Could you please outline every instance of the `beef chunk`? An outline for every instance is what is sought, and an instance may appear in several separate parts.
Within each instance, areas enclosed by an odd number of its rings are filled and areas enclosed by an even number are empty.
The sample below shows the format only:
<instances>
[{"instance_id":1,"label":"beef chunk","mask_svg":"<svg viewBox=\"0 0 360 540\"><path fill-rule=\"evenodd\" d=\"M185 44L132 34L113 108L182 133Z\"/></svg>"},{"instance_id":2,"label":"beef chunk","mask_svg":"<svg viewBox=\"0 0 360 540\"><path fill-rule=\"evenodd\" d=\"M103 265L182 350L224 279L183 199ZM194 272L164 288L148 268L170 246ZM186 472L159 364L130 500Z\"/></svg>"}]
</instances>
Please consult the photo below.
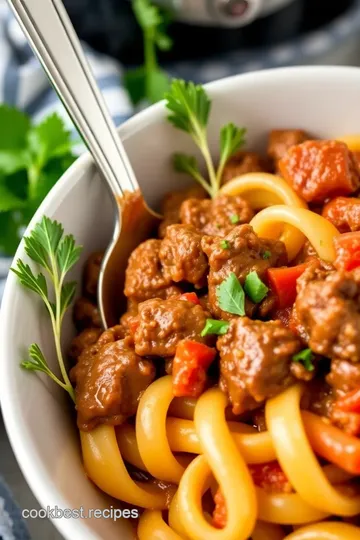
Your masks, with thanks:
<instances>
[{"instance_id":1,"label":"beef chunk","mask_svg":"<svg viewBox=\"0 0 360 540\"><path fill-rule=\"evenodd\" d=\"M73 317L76 328L80 331L86 328L101 328L102 326L100 315L99 311L95 303L86 298L82 297L75 302L73 313Z\"/></svg>"},{"instance_id":2,"label":"beef chunk","mask_svg":"<svg viewBox=\"0 0 360 540\"><path fill-rule=\"evenodd\" d=\"M97 294L97 289L100 271L101 265L103 258L103 252L93 252L89 257L86 263L84 271L84 281L83 279L84 287L84 293L91 298L96 298Z\"/></svg>"},{"instance_id":3,"label":"beef chunk","mask_svg":"<svg viewBox=\"0 0 360 540\"><path fill-rule=\"evenodd\" d=\"M324 217L334 224L335 227L342 233L360 231L360 198L341 197L337 197L325 205L322 212L323 217Z\"/></svg>"},{"instance_id":4,"label":"beef chunk","mask_svg":"<svg viewBox=\"0 0 360 540\"><path fill-rule=\"evenodd\" d=\"M334 359L331 363L331 370L326 379L327 381L332 387L336 393L346 393L356 389L360 387L360 364L351 363L346 360L342 360Z\"/></svg>"},{"instance_id":5,"label":"beef chunk","mask_svg":"<svg viewBox=\"0 0 360 540\"><path fill-rule=\"evenodd\" d=\"M165 300L157 299L153 299L139 304L138 317L139 323L134 336L135 346L135 352L141 356L150 356L171 357L175 355L176 347L179 342L184 339L203 341L200 334L204 327L206 322L207 314L202 307L186 300L178 299L171 299Z\"/></svg>"},{"instance_id":6,"label":"beef chunk","mask_svg":"<svg viewBox=\"0 0 360 540\"><path fill-rule=\"evenodd\" d=\"M224 236L229 232L237 225L250 222L254 214L253 211L247 202L239 196L220 195L213 200L204 200L188 199L182 205L180 211L181 222L186 225L190 225L203 234L219 236Z\"/></svg>"},{"instance_id":7,"label":"beef chunk","mask_svg":"<svg viewBox=\"0 0 360 540\"><path fill-rule=\"evenodd\" d=\"M358 270L348 273L342 271L332 272L327 275L325 271L308 269L298 281L298 293L295 305L296 319L302 330L302 334L312 350L316 353L327 357L350 361L355 363L360 361L360 271Z\"/></svg>"},{"instance_id":8,"label":"beef chunk","mask_svg":"<svg viewBox=\"0 0 360 540\"><path fill-rule=\"evenodd\" d=\"M308 202L323 202L328 198L340 195L347 195L354 192L360 186L360 170L357 162L345 143L337 141L308 141L302 144L291 147L279 163L280 172L297 193Z\"/></svg>"},{"instance_id":9,"label":"beef chunk","mask_svg":"<svg viewBox=\"0 0 360 540\"><path fill-rule=\"evenodd\" d=\"M282 325L280 321L253 321L246 317L232 320L227 334L218 339L217 346L220 353L220 388L228 396L232 406L234 414L240 414L246 411L257 407L266 399L276 395L292 384L295 380L290 371L292 356L300 350L300 342L293 333Z\"/></svg>"},{"instance_id":10,"label":"beef chunk","mask_svg":"<svg viewBox=\"0 0 360 540\"><path fill-rule=\"evenodd\" d=\"M163 220L159 227L158 233L160 238L164 237L166 233L166 228L170 225L180 223L180 208L182 203L188 198L197 199L202 199L206 198L206 192L201 186L195 185L189 188L177 191L170 192L164 197L161 208L161 213L163 216Z\"/></svg>"},{"instance_id":11,"label":"beef chunk","mask_svg":"<svg viewBox=\"0 0 360 540\"><path fill-rule=\"evenodd\" d=\"M270 168L269 163L260 155L254 152L239 151L232 157L230 159L225 166L222 179L222 183L224 184L236 177L245 174L255 172L269 172Z\"/></svg>"},{"instance_id":12,"label":"beef chunk","mask_svg":"<svg viewBox=\"0 0 360 540\"><path fill-rule=\"evenodd\" d=\"M87 328L84 330L72 340L69 351L69 357L73 359L73 360L77 360L80 355L84 350L97 342L102 332L101 328Z\"/></svg>"},{"instance_id":13,"label":"beef chunk","mask_svg":"<svg viewBox=\"0 0 360 540\"><path fill-rule=\"evenodd\" d=\"M155 377L155 370L152 362L140 358L135 353L128 338L115 341L116 337L106 332L97 343L85 349L80 356L77 364L70 372L71 379L75 384L76 394L77 423L80 430L87 431L94 429L98 424L119 425L136 413L139 400L142 394Z\"/></svg>"},{"instance_id":14,"label":"beef chunk","mask_svg":"<svg viewBox=\"0 0 360 540\"><path fill-rule=\"evenodd\" d=\"M309 139L308 134L302 130L297 129L295 130L272 130L269 135L269 138L267 152L268 156L274 161L275 167L278 170L278 162L284 157L287 152L292 146L300 144L304 142Z\"/></svg>"},{"instance_id":15,"label":"beef chunk","mask_svg":"<svg viewBox=\"0 0 360 540\"><path fill-rule=\"evenodd\" d=\"M222 238L206 236L202 239L202 248L208 257L210 266L210 271L208 279L209 291L209 299L211 307L211 312L215 314L218 318L223 318L228 319L232 317L229 313L223 312L218 305L217 294L217 287L233 272L238 278L241 284L244 284L247 275L252 271L256 271L261 279L265 278L266 270L270 267L286 265L287 261L286 249L282 242L259 238L253 231L249 225L240 225L233 229L225 238L227 243L225 249ZM247 307L251 310L251 303L248 301ZM265 253L271 255L267 258L263 258Z\"/></svg>"},{"instance_id":16,"label":"beef chunk","mask_svg":"<svg viewBox=\"0 0 360 540\"><path fill-rule=\"evenodd\" d=\"M204 287L207 282L207 276L208 264L207 259L201 248L201 235L193 227L185 225L172 225L167 228L166 235L161 245L159 257L162 264L164 277L175 282L186 281L193 284L198 288Z\"/></svg>"},{"instance_id":17,"label":"beef chunk","mask_svg":"<svg viewBox=\"0 0 360 540\"><path fill-rule=\"evenodd\" d=\"M159 255L162 240L150 239L139 245L132 253L129 259L126 271L125 286L124 292L127 297L139 302L155 297L164 298L168 298L172 296L180 296L181 290L174 286L169 276L164 275Z\"/></svg>"}]
</instances>

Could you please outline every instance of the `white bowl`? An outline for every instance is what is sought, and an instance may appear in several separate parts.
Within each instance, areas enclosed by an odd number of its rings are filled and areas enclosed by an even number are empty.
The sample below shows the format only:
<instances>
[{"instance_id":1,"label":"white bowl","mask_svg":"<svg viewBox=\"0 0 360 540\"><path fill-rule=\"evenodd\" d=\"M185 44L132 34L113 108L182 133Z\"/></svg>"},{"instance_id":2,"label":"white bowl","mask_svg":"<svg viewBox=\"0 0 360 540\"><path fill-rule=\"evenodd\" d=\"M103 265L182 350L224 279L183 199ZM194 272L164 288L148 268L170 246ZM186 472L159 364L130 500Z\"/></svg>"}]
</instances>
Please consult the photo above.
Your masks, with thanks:
<instances>
[{"instance_id":1,"label":"white bowl","mask_svg":"<svg viewBox=\"0 0 360 540\"><path fill-rule=\"evenodd\" d=\"M6 427L15 454L26 479L42 507L79 509L104 508L109 500L89 482L82 467L78 436L70 406L63 391L57 388L51 381L20 369L19 363L30 343L37 342L50 360L51 365L55 365L52 337L47 317L41 304L18 284L12 273L8 279L2 305L0 325L0 395ZM333 67L307 67L266 71L238 76L211 84L208 89L214 103L209 131L212 149L216 153L220 125L232 121L248 128L248 146L263 149L267 132L273 128L303 128L320 137L331 137L360 132L360 69ZM105 247L111 233L112 223L112 208L107 190L98 177L88 154L78 160L61 179L47 197L34 217L31 228L44 214L63 223L67 232L71 232L85 248L82 259L73 272L75 279L80 280L83 262L91 251ZM137 115L119 129L140 183L150 204L156 204L164 193L185 180L171 170L170 157L173 151L192 151L193 147L187 136L178 132L166 122L164 104L158 104ZM123 520L115 523L108 519L54 519L55 525L67 540L113 540L134 538L129 522ZM68 345L73 332L69 317L64 328L64 348ZM22 243L15 258L27 259Z\"/></svg>"}]
</instances>

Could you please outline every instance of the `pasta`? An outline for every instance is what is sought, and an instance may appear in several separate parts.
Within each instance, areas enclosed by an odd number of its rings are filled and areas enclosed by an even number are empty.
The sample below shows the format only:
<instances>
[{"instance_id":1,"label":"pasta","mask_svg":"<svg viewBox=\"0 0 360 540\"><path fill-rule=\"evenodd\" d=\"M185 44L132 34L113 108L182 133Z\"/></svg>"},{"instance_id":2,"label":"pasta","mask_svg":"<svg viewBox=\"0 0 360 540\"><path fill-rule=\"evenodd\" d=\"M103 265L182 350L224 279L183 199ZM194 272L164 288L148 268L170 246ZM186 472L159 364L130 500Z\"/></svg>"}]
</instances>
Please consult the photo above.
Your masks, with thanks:
<instances>
[{"instance_id":1,"label":"pasta","mask_svg":"<svg viewBox=\"0 0 360 540\"><path fill-rule=\"evenodd\" d=\"M345 521L360 517L360 398L358 361L360 350L358 305L350 304L360 297L360 278L355 270L360 264L360 216L358 229L342 235L332 221L321 215L321 205L336 197L338 184L329 196L318 172L310 187L287 179L285 166L299 168L294 173L306 183L311 171L301 176L305 161L294 154L289 165L283 157L275 166L285 177L259 171L237 175L220 189L220 203L194 198L185 199L179 215L184 222L168 225L177 239L152 239L130 259L127 274L128 311L112 334L125 334L120 338L103 334L104 346L97 341L79 355L88 367L89 357L108 362L113 348L120 342L126 368L113 386L126 397L124 408L118 408L109 379L119 367L118 359L104 375L104 387L96 380L97 395L88 415L102 403L91 429L85 421L79 427L84 466L90 479L107 494L141 509L137 530L138 540L351 540L360 537L360 527ZM329 142L308 141L312 152L322 152L321 159L326 161ZM359 137L341 138L352 151L360 151ZM351 152L331 141L330 152ZM354 178L337 180L344 189ZM272 285L276 277L280 289Z\"/></svg>"}]
</instances>

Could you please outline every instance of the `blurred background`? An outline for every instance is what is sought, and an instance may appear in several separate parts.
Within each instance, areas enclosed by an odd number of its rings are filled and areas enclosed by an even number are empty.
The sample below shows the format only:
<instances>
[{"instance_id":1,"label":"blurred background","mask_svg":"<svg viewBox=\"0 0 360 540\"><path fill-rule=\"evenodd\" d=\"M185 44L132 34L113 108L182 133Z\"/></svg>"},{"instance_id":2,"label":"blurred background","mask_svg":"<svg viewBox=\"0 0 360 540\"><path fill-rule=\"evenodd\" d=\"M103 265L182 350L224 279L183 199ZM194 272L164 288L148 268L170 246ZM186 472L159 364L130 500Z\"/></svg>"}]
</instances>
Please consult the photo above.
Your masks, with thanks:
<instances>
[{"instance_id":1,"label":"blurred background","mask_svg":"<svg viewBox=\"0 0 360 540\"><path fill-rule=\"evenodd\" d=\"M273 67L309 64L331 64L360 66L360 0L91 0L63 0L69 15L84 45L87 56L115 122L120 124L141 108L162 99L172 76L203 83L231 75ZM13 256L26 226L42 200L61 175L84 149L76 131L27 44L5 0L0 1L0 297ZM21 521L21 508L38 508L37 503L28 489L10 447L0 418L0 540L61 539L51 523L43 519ZM48 142L56 132L62 150L51 148ZM42 153L32 144L33 138L41 142Z\"/></svg>"}]
</instances>

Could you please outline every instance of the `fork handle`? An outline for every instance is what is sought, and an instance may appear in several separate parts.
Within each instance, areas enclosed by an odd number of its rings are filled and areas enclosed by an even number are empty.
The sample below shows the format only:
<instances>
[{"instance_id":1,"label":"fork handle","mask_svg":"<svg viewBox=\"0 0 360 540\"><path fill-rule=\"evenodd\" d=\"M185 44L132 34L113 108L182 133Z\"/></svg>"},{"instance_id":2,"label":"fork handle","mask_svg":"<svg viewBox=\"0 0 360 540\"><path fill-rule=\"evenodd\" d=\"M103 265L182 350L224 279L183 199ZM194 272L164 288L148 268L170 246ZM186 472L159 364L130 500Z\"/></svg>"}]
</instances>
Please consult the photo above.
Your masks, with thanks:
<instances>
[{"instance_id":1,"label":"fork handle","mask_svg":"<svg viewBox=\"0 0 360 540\"><path fill-rule=\"evenodd\" d=\"M8 0L11 8L38 58L42 64L50 80L89 149L99 170L103 175L115 197L122 196L125 191L135 191L139 188L133 170L112 120L84 54L81 45L61 0Z\"/></svg>"}]
</instances>

